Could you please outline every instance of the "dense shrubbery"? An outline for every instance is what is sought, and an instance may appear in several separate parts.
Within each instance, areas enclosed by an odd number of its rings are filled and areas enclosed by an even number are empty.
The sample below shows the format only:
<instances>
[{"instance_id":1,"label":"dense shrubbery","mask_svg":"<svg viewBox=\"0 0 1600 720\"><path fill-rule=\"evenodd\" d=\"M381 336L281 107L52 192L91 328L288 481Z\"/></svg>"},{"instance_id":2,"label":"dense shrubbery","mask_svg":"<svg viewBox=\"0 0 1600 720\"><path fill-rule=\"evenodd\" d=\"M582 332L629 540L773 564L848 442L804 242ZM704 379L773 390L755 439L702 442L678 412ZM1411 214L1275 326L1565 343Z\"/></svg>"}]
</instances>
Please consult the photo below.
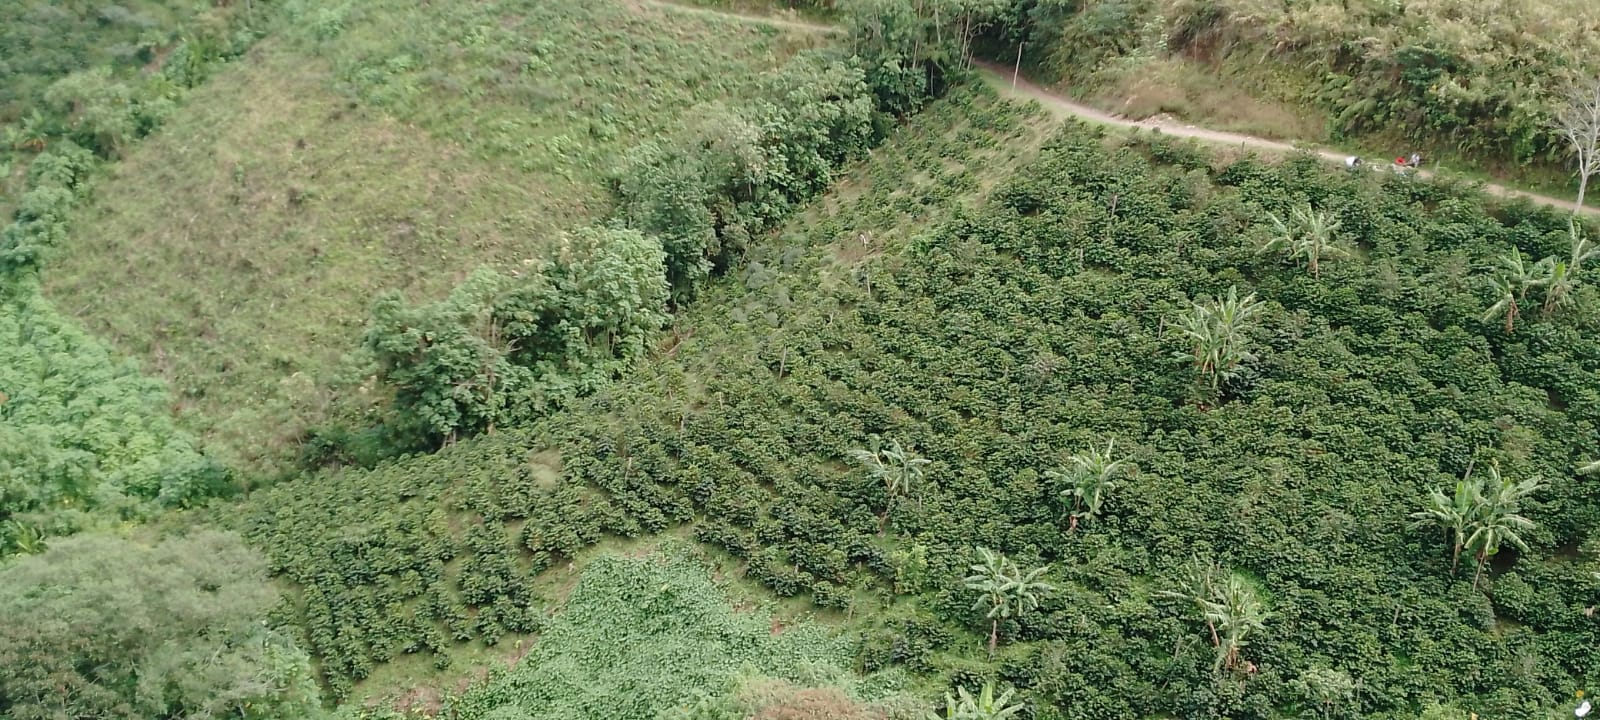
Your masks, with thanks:
<instances>
[{"instance_id":1,"label":"dense shrubbery","mask_svg":"<svg viewBox=\"0 0 1600 720\"><path fill-rule=\"evenodd\" d=\"M121 520L143 517L158 507L183 506L230 489L228 472L198 452L191 437L176 428L168 413L165 387L140 375L135 364L114 360L105 348L24 288L16 292L0 290L0 555L39 549L44 538L67 535L104 517Z\"/></svg>"},{"instance_id":2,"label":"dense shrubbery","mask_svg":"<svg viewBox=\"0 0 1600 720\"><path fill-rule=\"evenodd\" d=\"M687 399L681 376L644 399L630 381L606 386L572 410L554 414L541 431L508 430L457 443L437 453L390 460L371 470L347 468L316 473L250 496L243 512L225 508L217 521L241 529L268 554L271 568L303 589L301 624L334 694L343 697L379 664L405 653L429 653L441 667L451 663L448 651L457 641L486 640L539 627L541 599L526 594L531 577L569 559L604 536L636 537L695 520L696 506L716 497L719 511L740 497L727 478L733 467L715 453L699 452L703 465L677 488L658 484L677 463L668 451L674 425L687 417L681 410L659 408L661 398ZM982 142L971 131L948 137L937 149L919 149L918 162L931 168L948 158L969 157ZM978 121L1001 138L1017 129L1015 108L995 108ZM917 123L940 131L965 117L960 105L945 105ZM727 516L741 520L761 511L759 483L751 479L744 509ZM597 432L587 421L609 424L612 411L620 413L618 436ZM850 558L828 549L826 563L844 570ZM849 599L841 585L828 602L843 606ZM875 516L858 512L866 527L876 527ZM760 441L754 438L734 443L745 449ZM537 446L560 449L530 454ZM652 375L652 364L635 369ZM500 534L508 524L521 530Z\"/></svg>"},{"instance_id":3,"label":"dense shrubbery","mask_svg":"<svg viewBox=\"0 0 1600 720\"><path fill-rule=\"evenodd\" d=\"M231 489L227 470L203 455L171 419L164 387L140 375L137 366L115 360L108 349L40 298L37 272L65 237L72 207L85 195L98 159L89 148L108 154L154 127L178 92L198 80L210 63L238 55L256 36L227 24L245 17L229 10L205 15L174 48L155 22L113 5L101 12L102 42L112 45L119 28L130 23L146 29L141 52L171 51L164 71L145 76L137 93L107 66L78 67L82 60L43 54L36 63L0 66L35 83L77 68L81 71L55 81L35 99L27 82L15 86L16 96L0 96L0 101L39 101L46 111L32 113L22 136L12 138L19 148L34 151L13 216L0 231L0 421L0 555L43 549L45 538L69 534L106 519L127 520L145 516L158 507L183 507ZM0 53L27 47L70 22L78 9L24 3L7 6L1 13L23 13L0 31L20 38L18 47L0 42ZM86 52L74 35L61 52Z\"/></svg>"},{"instance_id":4,"label":"dense shrubbery","mask_svg":"<svg viewBox=\"0 0 1600 720\"><path fill-rule=\"evenodd\" d=\"M958 579L977 543L1052 565L1053 592L1035 614L1001 624L1000 636L1017 639L996 670L1067 718L1169 713L1187 717L1266 717L1314 702L1324 669L1346 674L1366 688L1347 711L1407 718L1431 700L1451 700L1496 717L1533 714L1589 679L1597 631L1582 611L1595 594L1587 568L1561 554L1599 519L1594 487L1572 480L1573 466L1592 454L1600 421L1600 362L1590 313L1555 310L1515 329L1483 317L1496 258L1514 245L1531 257L1567 254L1566 219L1522 205L1487 214L1477 198L1398 178L1381 183L1330 173L1308 157L1274 167L1249 158L1211 172L1204 164L1153 165L1140 145L1107 152L1091 134L1074 128L977 212L958 211L945 227L918 240L892 271L869 261L858 283L818 283L817 271L770 272L704 324L736 323L751 303L778 313L782 332L762 321L702 340L716 392L621 386L603 400L619 418L572 421L593 440L561 440L584 463L567 467L650 528L684 499L703 512L696 534L750 560L749 572L782 594L809 593L819 604L845 606L866 572L913 587L931 577L919 601L946 623L987 632ZM1453 483L1475 462L1516 479L1542 476L1550 485L1523 503L1533 552L1500 563L1486 596L1450 572L1449 547L1409 522L1432 488ZM1168 586L1192 552L1216 557L1256 589L1268 618L1234 665L1255 672L1243 683L1217 679L1205 626L1146 588ZM1266 301L1245 358L1204 408L1196 405L1190 347L1172 325L1192 303L1237 287ZM883 483L835 464L878 432L934 460L917 503L894 503L895 551L882 549L876 513L890 506ZM1119 481L1097 517L1074 531L1049 469L1112 438L1140 471ZM1331 214L1357 251L1310 274L1258 249L1273 236L1267 213L1285 215L1304 202ZM965 642L919 631L872 658L965 674L939 653ZM895 201L867 194L854 210L867 219ZM850 229L836 220L816 225L819 243ZM1578 290L1581 308L1599 301L1591 277ZM1148 154L1193 159L1160 145Z\"/></svg>"},{"instance_id":5,"label":"dense shrubbery","mask_svg":"<svg viewBox=\"0 0 1600 720\"><path fill-rule=\"evenodd\" d=\"M661 717L728 719L748 717L734 712L753 703L757 683L745 680L742 694L734 688L741 675L765 676L809 685L856 682L846 669L848 654L845 644L818 626L789 626L777 632L764 612L736 612L707 575L705 567L676 547L630 561L604 555L588 566L561 613L542 632L539 643L516 666L467 691L449 710L460 720L492 719L655 720ZM782 697L765 699L769 707L778 707ZM866 691L883 694L883 681ZM851 707L848 696L838 692L843 701L839 707Z\"/></svg>"},{"instance_id":6,"label":"dense shrubbery","mask_svg":"<svg viewBox=\"0 0 1600 720\"><path fill-rule=\"evenodd\" d=\"M718 106L692 114L702 119L682 136L636 149L619 174L620 215L632 226L659 237L668 250L667 270L677 296L685 300L712 269L725 269L742 254L750 241L788 215L795 205L822 192L840 165L863 154L878 139L872 133L874 104L861 70L828 54L804 54L765 82L765 100L740 111Z\"/></svg>"},{"instance_id":7,"label":"dense shrubbery","mask_svg":"<svg viewBox=\"0 0 1600 720\"><path fill-rule=\"evenodd\" d=\"M140 720L171 717L258 720L320 716L317 689L306 653L265 621L279 600L261 561L233 536L209 532L144 546L123 537L89 534L56 542L48 551L0 568L0 611L7 620L0 628L0 715L17 720L51 720L71 717Z\"/></svg>"},{"instance_id":8,"label":"dense shrubbery","mask_svg":"<svg viewBox=\"0 0 1600 720\"><path fill-rule=\"evenodd\" d=\"M564 399L592 392L642 351L648 334L666 324L667 283L679 300L687 300L713 269L725 269L741 256L753 236L771 229L798 204L824 191L839 166L864 154L879 137L873 133L874 100L859 68L832 53L804 53L763 82L764 99L745 111L710 106L682 136L637 148L618 173L619 219L633 230L589 229L576 234L584 247L573 260L559 259L547 270L511 277L481 271L443 302L412 309L393 296L380 303L369 326L367 345L378 357L383 378L397 389L401 423L415 423L435 440L535 419Z\"/></svg>"},{"instance_id":9,"label":"dense shrubbery","mask_svg":"<svg viewBox=\"0 0 1600 720\"><path fill-rule=\"evenodd\" d=\"M379 301L366 336L366 346L378 358L384 378L395 387L401 415L419 424L420 431L436 439L530 421L565 399L592 392L645 350L647 340L665 323L666 286L663 251L657 239L629 230L586 228L566 238L553 260L512 276L481 270L443 301L411 308L396 294Z\"/></svg>"},{"instance_id":10,"label":"dense shrubbery","mask_svg":"<svg viewBox=\"0 0 1600 720\"><path fill-rule=\"evenodd\" d=\"M1233 60L1270 95L1292 86L1298 96L1282 98L1331 111L1331 129L1340 134L1397 133L1419 143L1448 146L1467 154L1527 161L1549 160L1566 149L1548 125L1561 82L1596 70L1593 59L1600 51L1599 17L1592 2L1552 0L1491 4L1460 0L1263 3L1246 0L1119 0L1053 3L1028 1L1012 3L1013 26L1022 29L1027 55L1052 78L1070 80L1082 87L1121 72L1138 72L1137 58L1174 53L1206 66Z\"/></svg>"},{"instance_id":11,"label":"dense shrubbery","mask_svg":"<svg viewBox=\"0 0 1600 720\"><path fill-rule=\"evenodd\" d=\"M68 142L39 155L29 167L28 189L21 197L12 220L0 230L0 274L10 286L27 271L36 269L42 258L65 238L69 213L78 198L95 166L95 159L91 153Z\"/></svg>"},{"instance_id":12,"label":"dense shrubbery","mask_svg":"<svg viewBox=\"0 0 1600 720\"><path fill-rule=\"evenodd\" d=\"M178 93L202 81L213 63L238 56L256 39L251 14L270 11L270 1L200 6L163 0L135 2L92 8L86 2L44 3L25 0L0 7L0 130L11 149L43 149L64 138L108 156L129 142L150 132L171 109Z\"/></svg>"}]
</instances>

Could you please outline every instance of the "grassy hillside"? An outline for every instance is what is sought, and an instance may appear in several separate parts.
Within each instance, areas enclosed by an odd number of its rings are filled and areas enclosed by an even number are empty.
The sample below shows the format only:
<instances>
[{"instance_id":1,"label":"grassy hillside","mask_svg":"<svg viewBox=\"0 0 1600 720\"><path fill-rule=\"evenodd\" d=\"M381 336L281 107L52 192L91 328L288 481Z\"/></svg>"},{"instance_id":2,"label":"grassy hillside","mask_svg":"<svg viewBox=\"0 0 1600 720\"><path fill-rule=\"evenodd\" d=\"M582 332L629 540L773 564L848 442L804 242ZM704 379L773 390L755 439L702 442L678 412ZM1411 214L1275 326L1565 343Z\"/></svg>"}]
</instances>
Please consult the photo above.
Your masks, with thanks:
<instances>
[{"instance_id":1,"label":"grassy hillside","mask_svg":"<svg viewBox=\"0 0 1600 720\"><path fill-rule=\"evenodd\" d=\"M219 521L242 530L267 553L274 570L304 590L300 609L309 642L332 688L341 696L391 660L415 653L447 667L473 643L497 643L537 627L527 608L549 600L530 577L564 564L605 537L640 537L695 519L695 503L652 490L650 477L635 471L601 480L590 474L611 471L617 446L593 436L595 427L628 427L655 436L662 422L677 422L678 415L653 409L648 415L612 414L614 407L653 407L652 397L699 404L702 383L717 381L713 369L686 378L684 357L697 365L715 363L723 352L748 353L749 325L778 310L738 301L743 320L733 324L718 314L690 314L625 387L604 392L532 430L478 436L434 454L392 460L372 470L340 469L309 475L252 495L242 508L222 509ZM986 100L936 105L875 153L875 160L845 179L840 190L813 210L821 214L871 208L872 220L858 227L891 239L932 219L933 213L964 201L963 193L996 178L981 169L1002 172L1028 156L1041 138L1042 115ZM800 246L762 249L761 265L781 268L785 255L797 262L808 255ZM714 288L696 307L731 307L727 288ZM845 237L845 259L859 259L874 252Z\"/></svg>"},{"instance_id":2,"label":"grassy hillside","mask_svg":"<svg viewBox=\"0 0 1600 720\"><path fill-rule=\"evenodd\" d=\"M696 538L743 558L747 577L857 619L859 669L898 667L968 687L988 676L1017 685L1038 717L1286 717L1319 708L1335 717L1413 717L1430 705L1496 717L1536 717L1593 680L1592 549L1583 545L1600 499L1573 471L1596 447L1600 361L1587 308L1599 300L1587 265L1567 304L1531 291L1514 333L1487 317L1489 277L1513 246L1529 257L1568 254L1565 219L1523 205L1487 211L1482 198L1443 186L1333 174L1311 159L1218 158L1162 142L1124 141L1067 126L1033 159L1036 119L1007 105L955 99L914 124L950 131L903 136L695 305L649 368L525 435L504 433L464 443L437 456L305 479L253 498L252 534L315 601L305 607L319 655L351 670L406 650L407 629L459 626L456 637L493 637L517 617L516 580L607 536L645 536L688 522ZM1520 503L1527 553L1505 540L1477 578L1472 547L1452 575L1450 543L1411 520L1433 489L1448 490L1466 472L1544 483ZM977 545L1004 551L1025 565L1049 565L1050 591L1037 611L998 623L999 656L987 660L988 622L962 581ZM1249 352L1212 388L1178 327L1184 316L1232 287L1263 300L1258 323L1242 330ZM1195 557L1267 618L1232 655L1217 648L1194 606L1158 592L1181 587ZM1322 262L1319 276L1259 249L1270 235L1269 215L1307 204L1335 219L1347 257ZM898 499L847 459L877 434L931 460L922 485ZM1109 443L1127 464L1097 512L1070 520L1069 457ZM427 557L452 610L444 612L408 567Z\"/></svg>"},{"instance_id":3,"label":"grassy hillside","mask_svg":"<svg viewBox=\"0 0 1600 720\"><path fill-rule=\"evenodd\" d=\"M360 366L342 373L339 359L358 344L360 328L377 293L396 288L418 297L437 297L484 262L511 268L543 255L558 232L609 209L603 179L624 149L685 121L676 111L715 98L734 102L757 77L815 37L661 8L607 0L593 3L289 3L277 36L194 94L181 113L116 167L75 221L69 247L47 274L47 295L172 384L192 426L234 463L250 468L282 455L303 431L339 407L352 414L372 401Z\"/></svg>"},{"instance_id":4,"label":"grassy hillside","mask_svg":"<svg viewBox=\"0 0 1600 720\"><path fill-rule=\"evenodd\" d=\"M1600 7L1582 0L1538 0L1527 2L1472 2L1465 0L1363 0L1286 3L1243 0L1109 0L1032 13L1028 54L1044 76L1112 108L1138 116L1168 113L1244 131L1305 140L1336 140L1397 153L1416 146L1455 165L1525 175L1524 163L1559 164L1558 142L1545 126L1562 81L1593 75L1600 38ZM1534 172L1530 179L1545 180L1554 175Z\"/></svg>"},{"instance_id":5,"label":"grassy hillside","mask_svg":"<svg viewBox=\"0 0 1600 720\"><path fill-rule=\"evenodd\" d=\"M177 36L204 34L207 29L227 27L228 16L245 11L243 6L214 8L182 0L129 0L119 3L102 3L85 0L18 0L0 5L0 127L25 117L43 98L47 86L70 73L110 66L121 74L130 74L143 66L156 65Z\"/></svg>"}]
</instances>

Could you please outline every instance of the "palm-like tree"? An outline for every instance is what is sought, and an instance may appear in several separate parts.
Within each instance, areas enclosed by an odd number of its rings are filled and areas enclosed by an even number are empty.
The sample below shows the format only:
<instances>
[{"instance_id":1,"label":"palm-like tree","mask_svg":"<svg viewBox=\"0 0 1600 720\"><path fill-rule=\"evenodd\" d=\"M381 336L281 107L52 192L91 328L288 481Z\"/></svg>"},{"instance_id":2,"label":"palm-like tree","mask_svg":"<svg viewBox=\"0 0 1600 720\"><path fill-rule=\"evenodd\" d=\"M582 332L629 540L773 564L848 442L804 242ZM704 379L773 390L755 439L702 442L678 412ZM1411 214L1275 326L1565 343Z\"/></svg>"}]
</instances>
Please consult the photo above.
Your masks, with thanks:
<instances>
[{"instance_id":1,"label":"palm-like tree","mask_svg":"<svg viewBox=\"0 0 1600 720\"><path fill-rule=\"evenodd\" d=\"M1018 713L1024 708L1022 704L1010 704L1014 689L1008 689L996 697L993 681L985 683L977 696L972 695L965 687L958 687L955 697L946 692L946 711L943 719L931 712L928 716L928 720L1002 720Z\"/></svg>"},{"instance_id":2,"label":"palm-like tree","mask_svg":"<svg viewBox=\"0 0 1600 720\"><path fill-rule=\"evenodd\" d=\"M1578 474L1591 474L1600 473L1600 460L1592 461L1580 466L1577 470Z\"/></svg>"},{"instance_id":3,"label":"palm-like tree","mask_svg":"<svg viewBox=\"0 0 1600 720\"><path fill-rule=\"evenodd\" d=\"M1520 310L1519 301L1520 293L1518 288L1511 279L1503 276L1491 278L1491 287L1497 300L1486 312L1482 320L1487 322L1503 316L1506 333L1514 332L1516 322L1520 316Z\"/></svg>"},{"instance_id":4,"label":"palm-like tree","mask_svg":"<svg viewBox=\"0 0 1600 720\"><path fill-rule=\"evenodd\" d=\"M850 458L862 466L870 476L884 483L887 500L884 513L880 518L880 527L886 526L891 507L897 499L907 496L916 496L920 504L921 485L925 475L924 469L931 461L903 448L898 440L891 440L888 448L880 448L880 438L874 436L872 440L873 450L854 449L849 452Z\"/></svg>"},{"instance_id":5,"label":"palm-like tree","mask_svg":"<svg viewBox=\"0 0 1600 720\"><path fill-rule=\"evenodd\" d=\"M1256 300L1253 293L1239 298L1237 286L1230 286L1226 297L1209 304L1195 303L1191 312L1179 319L1178 327L1193 344L1192 362L1202 377L1206 378L1213 393L1217 391L1223 378L1229 375L1238 364L1252 357L1248 350L1247 332L1255 323L1255 317L1265 306L1264 302ZM1191 355L1183 355L1187 360Z\"/></svg>"},{"instance_id":6,"label":"palm-like tree","mask_svg":"<svg viewBox=\"0 0 1600 720\"><path fill-rule=\"evenodd\" d=\"M1423 509L1410 515L1417 527L1430 525L1442 528L1453 548L1452 574L1455 574L1461 550L1465 546L1468 530L1481 506L1481 480L1475 482L1464 479L1457 482L1453 496L1448 496L1442 491L1436 488L1430 491L1427 503Z\"/></svg>"},{"instance_id":7,"label":"palm-like tree","mask_svg":"<svg viewBox=\"0 0 1600 720\"><path fill-rule=\"evenodd\" d=\"M1241 650L1245 647L1250 635L1265 628L1264 623L1270 614L1251 586L1236 574L1229 573L1221 584L1216 586L1213 598L1203 601L1203 615L1219 636L1215 668L1231 670L1237 667Z\"/></svg>"},{"instance_id":8,"label":"palm-like tree","mask_svg":"<svg viewBox=\"0 0 1600 720\"><path fill-rule=\"evenodd\" d=\"M979 593L973 609L987 609L986 617L991 619L990 654L994 653L998 640L998 624L1003 619L1020 616L1037 609L1040 597L1055 588L1039 579L1050 569L1048 565L1024 572L1006 556L981 547L976 549L980 562L969 567L973 574L964 579L964 586Z\"/></svg>"},{"instance_id":9,"label":"palm-like tree","mask_svg":"<svg viewBox=\"0 0 1600 720\"><path fill-rule=\"evenodd\" d=\"M1091 447L1088 451L1070 456L1068 468L1047 471L1045 476L1065 485L1061 495L1064 501L1070 501L1069 516L1069 532L1074 531L1080 520L1098 515L1106 494L1118 487L1116 479L1130 470L1126 459L1114 459L1112 455L1114 440L1109 440L1104 452Z\"/></svg>"},{"instance_id":10,"label":"palm-like tree","mask_svg":"<svg viewBox=\"0 0 1600 720\"><path fill-rule=\"evenodd\" d=\"M1536 267L1544 269L1544 274L1541 279L1545 289L1545 299L1542 309L1545 314L1550 314L1557 310L1572 305L1574 301L1573 293L1577 286L1576 268L1564 260L1557 260L1552 256L1540 261Z\"/></svg>"},{"instance_id":11,"label":"palm-like tree","mask_svg":"<svg viewBox=\"0 0 1600 720\"><path fill-rule=\"evenodd\" d=\"M1487 490L1482 496L1481 507L1471 526L1471 531L1466 540L1466 547L1475 551L1478 561L1473 585L1476 589L1484 564L1498 552L1502 544L1509 543L1526 553L1528 546L1520 535L1535 528L1535 523L1518 513L1520 502L1542 487L1542 483L1536 478L1530 478L1519 483L1503 478L1496 467L1490 466L1490 481Z\"/></svg>"},{"instance_id":12,"label":"palm-like tree","mask_svg":"<svg viewBox=\"0 0 1600 720\"><path fill-rule=\"evenodd\" d=\"M1583 263L1600 255L1600 247L1598 247L1587 238L1583 231L1573 220L1569 218L1569 233L1571 245L1568 263L1575 273L1581 269Z\"/></svg>"},{"instance_id":13,"label":"palm-like tree","mask_svg":"<svg viewBox=\"0 0 1600 720\"><path fill-rule=\"evenodd\" d=\"M44 150L48 142L49 132L48 123L39 111L35 110L27 117L22 120L19 128L11 138L11 144L14 149L29 151L37 153Z\"/></svg>"},{"instance_id":14,"label":"palm-like tree","mask_svg":"<svg viewBox=\"0 0 1600 720\"><path fill-rule=\"evenodd\" d=\"M1340 221L1328 213L1315 211L1307 203L1292 209L1287 221L1273 212L1268 215L1274 229L1273 237L1258 252L1271 252L1276 251L1304 264L1314 277L1320 277L1320 260L1347 257L1350 253L1337 242L1335 235L1340 226Z\"/></svg>"},{"instance_id":15,"label":"palm-like tree","mask_svg":"<svg viewBox=\"0 0 1600 720\"><path fill-rule=\"evenodd\" d=\"M1194 607L1208 627L1213 645L1217 651L1216 669L1234 669L1238 665L1241 651L1246 645L1251 634L1262 629L1270 614L1251 586L1240 577L1216 564L1196 557L1188 563L1174 590L1162 591L1157 595L1185 600Z\"/></svg>"},{"instance_id":16,"label":"palm-like tree","mask_svg":"<svg viewBox=\"0 0 1600 720\"><path fill-rule=\"evenodd\" d=\"M1518 249L1512 248L1511 252L1500 259L1502 273L1491 280L1496 301L1485 314L1484 321L1489 321L1499 317L1504 317L1507 332L1513 332L1521 313L1521 305L1529 289L1546 284L1547 261L1531 264L1526 263Z\"/></svg>"}]
</instances>

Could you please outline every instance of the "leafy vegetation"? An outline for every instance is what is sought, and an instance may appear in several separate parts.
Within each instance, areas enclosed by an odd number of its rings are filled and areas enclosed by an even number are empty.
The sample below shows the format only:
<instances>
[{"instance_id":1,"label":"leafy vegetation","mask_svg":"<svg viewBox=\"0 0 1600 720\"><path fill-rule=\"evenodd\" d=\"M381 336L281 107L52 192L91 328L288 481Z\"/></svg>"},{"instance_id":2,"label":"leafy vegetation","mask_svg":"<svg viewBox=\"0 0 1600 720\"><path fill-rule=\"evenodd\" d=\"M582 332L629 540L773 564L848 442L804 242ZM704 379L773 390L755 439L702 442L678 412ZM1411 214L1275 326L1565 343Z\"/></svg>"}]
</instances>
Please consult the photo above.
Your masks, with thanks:
<instances>
[{"instance_id":1,"label":"leafy vegetation","mask_svg":"<svg viewBox=\"0 0 1600 720\"><path fill-rule=\"evenodd\" d=\"M697 106L718 99L736 108L755 91L763 73L822 40L815 34L614 0L594 2L364 3L300 0L271 13L270 37L194 91L156 134L125 153L76 216L64 242L75 248L59 257L44 278L46 296L173 388L186 425L232 466L255 477L291 466L302 441L334 425L365 426L381 418L387 392L370 381L377 365L356 353L374 301L394 290L420 306L440 300L482 266L507 275L553 256L563 234L608 214L614 204L606 182L629 148L679 128Z\"/></svg>"},{"instance_id":2,"label":"leafy vegetation","mask_svg":"<svg viewBox=\"0 0 1600 720\"><path fill-rule=\"evenodd\" d=\"M706 573L705 567L680 548L671 548L631 560L604 555L589 565L561 611L545 628L538 643L510 669L467 691L447 711L461 720L480 718L587 718L611 720L653 720L683 706L700 705L692 718L748 717L719 707L719 698L735 695L742 676L774 678L805 686L838 686L881 700L895 689L892 676L862 684L847 671L847 645L817 625L776 626L764 612L736 611ZM792 717L773 708L753 717Z\"/></svg>"},{"instance_id":3,"label":"leafy vegetation","mask_svg":"<svg viewBox=\"0 0 1600 720\"><path fill-rule=\"evenodd\" d=\"M1094 94L1102 90L1119 105L1139 103L1147 114L1174 111L1232 117L1239 105L1254 106L1256 116L1240 119L1292 127L1304 125L1295 118L1273 119L1274 114L1294 115L1308 108L1327 118L1325 130L1337 138L1377 137L1459 153L1487 164L1540 161L1554 166L1567 151L1566 142L1552 125L1566 81L1593 76L1600 51L1594 30L1600 18L1594 5L1580 0L1542 0L1510 4L1489 4L1458 0L1432 0L1266 3L1249 0L1108 0L1104 2L1006 2L1008 21L995 36L993 54L1010 63L1021 41L1024 59L1050 80L1070 83L1077 92ZM1249 94L1232 103L1212 100L1218 82L1239 86ZM1316 123L1297 132L1323 134Z\"/></svg>"},{"instance_id":4,"label":"leafy vegetation","mask_svg":"<svg viewBox=\"0 0 1600 720\"><path fill-rule=\"evenodd\" d=\"M620 417L623 442L591 433L587 421L611 425L607 409L650 408L655 400L637 404L638 392L690 402L682 371L659 375L672 365L638 363L628 377L548 417L533 430L507 429L461 441L433 454L391 459L371 469L334 467L251 494L243 508L221 508L214 521L243 531L268 557L271 568L302 589L297 617L335 697L345 697L381 663L413 653L448 667L457 642L497 642L539 628L538 608L546 600L530 592L529 578L567 562L605 536L638 537L695 520L699 503L755 501L762 496L742 486L693 480L669 490L656 480L676 463L655 444L687 414L671 411ZM881 151L886 158L916 157L930 166L961 157L971 166L1008 161L1039 137L1016 107L970 99L961 104L938 106ZM864 193L854 202L895 213L892 217L925 222L933 206L908 201L914 192L930 192L943 185L930 180L895 186L860 176L846 187L894 195L894 204ZM677 352L703 353L721 343L718 333L742 331L743 323L698 324L678 330ZM730 283L716 282L695 306L725 306ZM980 124L1019 142L974 144ZM709 443L722 443L725 430L695 421L695 432ZM713 454L705 454L707 480L734 467ZM331 445L312 449L340 461L348 446ZM843 569L848 561L843 552L829 551L825 561ZM849 602L844 587L836 587L830 603ZM763 564L754 575L777 582L777 577ZM729 437L727 447L752 448L750 442ZM749 317L764 318L765 308L747 305ZM671 347L651 354L658 361L672 357ZM721 514L754 519L733 506ZM872 172L898 173L901 169L874 165ZM875 532L879 525L869 512L865 521ZM714 539L718 528L706 527L701 534ZM655 448L636 458L634 447Z\"/></svg>"},{"instance_id":5,"label":"leafy vegetation","mask_svg":"<svg viewBox=\"0 0 1600 720\"><path fill-rule=\"evenodd\" d=\"M194 439L174 426L166 411L166 388L140 375L132 362L115 360L100 344L24 288L0 290L0 555L40 550L50 538L64 536L103 522L147 518L159 507L182 507L230 489L228 471L198 451Z\"/></svg>"},{"instance_id":6,"label":"leafy vegetation","mask_svg":"<svg viewBox=\"0 0 1600 720\"><path fill-rule=\"evenodd\" d=\"M315 716L310 662L347 716L384 713L349 701L390 662L446 669L493 649L511 659L428 707L454 717L843 718L931 717L1192 718L1538 716L1596 677L1597 488L1573 477L1593 470L1600 433L1600 345L1590 228L1554 213L1408 177L1330 172L1309 155L1274 163L1068 125L1047 138L1041 114L969 87L933 102L969 63L973 44L1002 44L1118 7L1004 3L864 1L841 7L848 49L801 50L824 35L636 3L342 4L286 0L272 39L193 95L219 101L171 112L113 70L69 75L39 96L67 114L23 175L31 188L5 234L0 403L6 551L41 552L0 567L0 606L20 621L0 633L0 711L21 716ZM229 537L201 532L148 547L102 536L48 537L225 495L235 479L174 426L158 386L125 371L37 294L38 275L50 292L181 383L189 419L257 470L303 439L307 473L170 520L236 529L267 556L264 566ZM593 561L571 592L554 579L598 545L670 532L689 537L774 595L819 609L847 635L734 609L702 566L678 551ZM266 87L284 106L246 122L233 99ZM77 223L98 157L124 156ZM433 198L436 172L473 175L455 189L458 207ZM1152 21L1124 56L1176 32ZM293 592L278 610L266 572ZM378 458L423 444L439 452ZM174 124L130 146L164 117ZM380 297L361 336L365 300ZM389 437L360 433L380 418Z\"/></svg>"},{"instance_id":7,"label":"leafy vegetation","mask_svg":"<svg viewBox=\"0 0 1600 720\"><path fill-rule=\"evenodd\" d=\"M65 716L141 720L154 717L233 718L255 720L320 716L318 693L306 654L265 620L278 599L261 561L234 536L207 532L147 545L112 535L86 534L53 543L48 550L0 568L0 609L8 620L0 630L0 714L19 720L51 720Z\"/></svg>"}]
</instances>

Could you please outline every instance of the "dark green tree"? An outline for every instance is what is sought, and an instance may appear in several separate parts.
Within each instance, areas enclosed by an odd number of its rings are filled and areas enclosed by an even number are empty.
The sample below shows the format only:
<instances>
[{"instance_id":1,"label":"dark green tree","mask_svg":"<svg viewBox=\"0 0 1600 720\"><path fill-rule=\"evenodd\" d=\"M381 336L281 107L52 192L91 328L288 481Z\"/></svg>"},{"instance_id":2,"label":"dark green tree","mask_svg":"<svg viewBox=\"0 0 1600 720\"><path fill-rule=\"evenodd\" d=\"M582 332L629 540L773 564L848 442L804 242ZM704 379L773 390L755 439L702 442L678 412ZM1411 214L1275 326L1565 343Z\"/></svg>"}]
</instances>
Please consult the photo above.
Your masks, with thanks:
<instances>
[{"instance_id":1,"label":"dark green tree","mask_svg":"<svg viewBox=\"0 0 1600 720\"><path fill-rule=\"evenodd\" d=\"M125 538L91 533L55 541L46 552L22 559L0 571L0 611L7 620L0 626L0 715L16 720L194 718L240 718L249 720L315 716L320 712L309 660L292 639L265 623L266 612L280 601L261 560L232 535L208 532L147 545Z\"/></svg>"}]
</instances>

